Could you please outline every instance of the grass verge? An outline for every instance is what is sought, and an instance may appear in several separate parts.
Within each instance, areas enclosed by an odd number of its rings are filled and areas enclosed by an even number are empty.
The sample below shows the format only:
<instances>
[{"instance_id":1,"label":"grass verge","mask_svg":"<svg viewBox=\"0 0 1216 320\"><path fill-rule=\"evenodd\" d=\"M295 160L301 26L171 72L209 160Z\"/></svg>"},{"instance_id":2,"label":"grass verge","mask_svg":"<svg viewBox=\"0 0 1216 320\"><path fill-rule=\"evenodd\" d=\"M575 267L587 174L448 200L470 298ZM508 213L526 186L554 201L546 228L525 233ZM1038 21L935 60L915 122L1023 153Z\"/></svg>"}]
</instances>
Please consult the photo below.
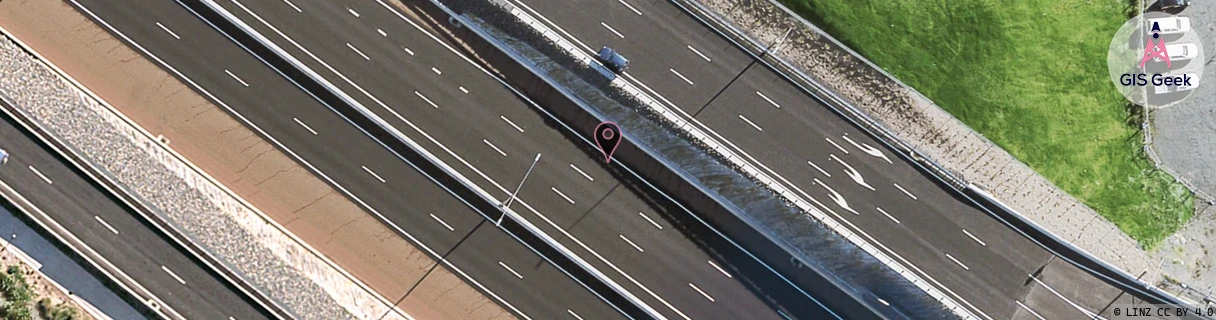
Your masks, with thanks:
<instances>
[{"instance_id":1,"label":"grass verge","mask_svg":"<svg viewBox=\"0 0 1216 320\"><path fill-rule=\"evenodd\" d=\"M1143 152L1139 127L1142 112L1133 109L1113 87L1106 70L1106 53L1112 37L1134 8L1119 0L784 0L780 1L918 91L1108 219L1149 250L1188 221L1194 210L1192 194L1172 177L1155 168Z\"/></svg>"}]
</instances>

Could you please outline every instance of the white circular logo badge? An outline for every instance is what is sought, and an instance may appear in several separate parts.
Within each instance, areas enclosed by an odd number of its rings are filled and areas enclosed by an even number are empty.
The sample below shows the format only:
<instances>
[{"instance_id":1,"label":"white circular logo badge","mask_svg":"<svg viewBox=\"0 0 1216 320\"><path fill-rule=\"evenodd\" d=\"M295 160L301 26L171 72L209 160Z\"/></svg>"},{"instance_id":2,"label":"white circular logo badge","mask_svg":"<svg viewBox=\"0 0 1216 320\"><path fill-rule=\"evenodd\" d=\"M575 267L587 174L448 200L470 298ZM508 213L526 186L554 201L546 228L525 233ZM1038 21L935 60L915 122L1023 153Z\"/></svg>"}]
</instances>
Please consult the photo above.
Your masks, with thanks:
<instances>
[{"instance_id":1,"label":"white circular logo badge","mask_svg":"<svg viewBox=\"0 0 1216 320\"><path fill-rule=\"evenodd\" d=\"M1152 108L1162 108L1182 101L1198 88L1205 59L1201 39L1192 26L1189 18L1158 12L1147 12L1142 15L1125 22L1111 41L1108 53L1108 69L1112 81L1121 94L1133 103Z\"/></svg>"}]
</instances>

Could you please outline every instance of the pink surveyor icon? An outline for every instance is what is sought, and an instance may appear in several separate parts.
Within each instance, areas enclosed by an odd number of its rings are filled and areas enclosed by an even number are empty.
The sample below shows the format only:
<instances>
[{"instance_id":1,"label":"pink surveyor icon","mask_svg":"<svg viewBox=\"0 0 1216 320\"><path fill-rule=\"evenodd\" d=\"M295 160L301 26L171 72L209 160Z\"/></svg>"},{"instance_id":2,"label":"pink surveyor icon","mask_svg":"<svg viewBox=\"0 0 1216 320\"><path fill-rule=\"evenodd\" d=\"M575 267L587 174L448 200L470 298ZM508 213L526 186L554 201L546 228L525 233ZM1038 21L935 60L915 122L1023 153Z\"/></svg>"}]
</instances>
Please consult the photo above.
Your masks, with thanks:
<instances>
[{"instance_id":1,"label":"pink surveyor icon","mask_svg":"<svg viewBox=\"0 0 1216 320\"><path fill-rule=\"evenodd\" d=\"M1159 58L1165 62L1168 67L1172 67L1171 61L1166 49L1165 40L1160 38L1159 34L1160 30L1158 23L1154 21L1152 29L1152 39L1147 40L1140 67L1143 68L1146 62L1155 58ZM1154 44L1154 39L1159 40Z\"/></svg>"}]
</instances>

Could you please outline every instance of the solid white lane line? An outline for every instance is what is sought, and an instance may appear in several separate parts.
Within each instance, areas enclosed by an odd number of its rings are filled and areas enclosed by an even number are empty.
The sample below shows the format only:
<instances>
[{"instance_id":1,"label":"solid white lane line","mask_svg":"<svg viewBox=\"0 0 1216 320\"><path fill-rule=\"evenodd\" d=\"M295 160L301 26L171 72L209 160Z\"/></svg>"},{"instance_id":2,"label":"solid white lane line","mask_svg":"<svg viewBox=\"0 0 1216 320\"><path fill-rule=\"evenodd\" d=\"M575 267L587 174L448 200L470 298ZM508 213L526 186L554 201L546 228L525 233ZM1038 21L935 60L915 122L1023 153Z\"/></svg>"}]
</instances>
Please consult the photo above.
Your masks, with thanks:
<instances>
[{"instance_id":1,"label":"solid white lane line","mask_svg":"<svg viewBox=\"0 0 1216 320\"><path fill-rule=\"evenodd\" d=\"M523 276L511 268L503 262L499 260L499 265L520 279L523 279Z\"/></svg>"},{"instance_id":2,"label":"solid white lane line","mask_svg":"<svg viewBox=\"0 0 1216 320\"><path fill-rule=\"evenodd\" d=\"M1042 286L1058 298L1062 300L1068 304L1076 310L1084 314L1092 319L1100 319L1107 320L1092 311L1086 309L1080 305L1065 296L1053 288L1042 281L1037 277L1033 275L1028 275L1029 278L1038 284Z\"/></svg>"},{"instance_id":3,"label":"solid white lane line","mask_svg":"<svg viewBox=\"0 0 1216 320\"><path fill-rule=\"evenodd\" d=\"M486 139L483 139L483 143L494 149L497 152L504 157L508 156L507 155L507 154Z\"/></svg>"},{"instance_id":4,"label":"solid white lane line","mask_svg":"<svg viewBox=\"0 0 1216 320\"><path fill-rule=\"evenodd\" d=\"M917 197L912 194L902 187L897 184L893 184L895 187L914 200L917 200Z\"/></svg>"},{"instance_id":5,"label":"solid white lane line","mask_svg":"<svg viewBox=\"0 0 1216 320\"><path fill-rule=\"evenodd\" d=\"M522 198L517 201L534 214L540 217L550 226L555 228L568 238L572 240L581 248L590 252L599 260L606 264L615 271L675 312L685 319L690 320L685 314L671 304L597 252L589 247L579 239L527 204ZM234 0L243 9L264 25L283 38L334 74L385 109L392 111L387 105L356 84L348 77L341 73L309 51L277 28L269 24L265 20ZM470 164L458 155L410 122L406 121L407 125L424 136L427 140L437 144L445 152L454 157L465 166L470 168L481 177L491 183L494 187L503 192L510 192L506 188ZM438 43L443 45L456 55L463 58L467 62L474 66L478 65L435 36L419 26L383 1L377 0L386 10L395 14L403 21L409 23ZM506 301L500 299L499 301L510 306ZM484 69L480 69L488 75L490 73ZM468 279L473 279L461 272ZM448 266L460 270L450 264ZM488 290L479 284L483 290ZM404 119L395 114L399 119Z\"/></svg>"},{"instance_id":6,"label":"solid white lane line","mask_svg":"<svg viewBox=\"0 0 1216 320\"><path fill-rule=\"evenodd\" d=\"M235 112L229 105L192 79L122 32L80 3L75 0L69 0L79 10L98 22L108 30L149 57L162 67L170 71L209 98L227 110L234 113L244 123L262 134L266 134L263 130L240 114ZM268 139L323 178L332 183L345 194L350 197L362 207L370 211L382 221L389 221L385 216L341 185L334 182L323 172L319 170L285 146L272 136L267 134ZM459 274L461 278L473 284L480 290L486 293L515 312L529 318L503 298L479 282L463 270L446 259L440 259L444 265ZM389 224L392 228L412 241L433 256L442 255L421 242L417 238L391 222ZM180 315L159 298L153 297L153 302L157 302L164 309L171 313ZM387 301L384 297L373 291L367 291L381 301ZM404 20L403 16L385 5L382 1L378 0L381 4ZM280 70L273 70L277 73L284 76ZM148 291L137 284L141 291ZM357 279L351 279L357 283L363 283ZM249 10L242 5L242 9ZM436 38L432 34L432 39Z\"/></svg>"},{"instance_id":7,"label":"solid white lane line","mask_svg":"<svg viewBox=\"0 0 1216 320\"><path fill-rule=\"evenodd\" d=\"M358 49L348 42L347 44L346 42L346 46L359 55L366 60L370 61L370 57L369 57L363 53Z\"/></svg>"},{"instance_id":8,"label":"solid white lane line","mask_svg":"<svg viewBox=\"0 0 1216 320\"><path fill-rule=\"evenodd\" d=\"M952 261L957 264L961 267L966 270L969 270L969 267L968 267L958 260L948 253L947 252L946 257Z\"/></svg>"},{"instance_id":9,"label":"solid white lane line","mask_svg":"<svg viewBox=\"0 0 1216 320\"><path fill-rule=\"evenodd\" d=\"M807 164L811 166L817 170L821 173L828 177L831 177L831 175L821 168L812 162L808 160L807 163Z\"/></svg>"},{"instance_id":10,"label":"solid white lane line","mask_svg":"<svg viewBox=\"0 0 1216 320\"><path fill-rule=\"evenodd\" d=\"M717 301L698 287L692 283L688 283L689 286L707 299L712 302L713 302Z\"/></svg>"},{"instance_id":11,"label":"solid white lane line","mask_svg":"<svg viewBox=\"0 0 1216 320\"><path fill-rule=\"evenodd\" d=\"M897 219L892 216L880 207L876 207L877 210L885 216L893 221L898 224L901 224L901 222Z\"/></svg>"},{"instance_id":12,"label":"solid white lane line","mask_svg":"<svg viewBox=\"0 0 1216 320\"><path fill-rule=\"evenodd\" d=\"M592 254L597 259L607 265L614 271L621 275L627 280L644 291L649 295L677 314L682 318L686 320L693 320L665 299L626 272L622 270L615 264L594 249L589 247L579 239L538 211L523 200L517 200L527 210L541 218L545 223L559 231L562 235L574 241L576 245ZM496 182L491 181L497 189L503 192L511 192Z\"/></svg>"},{"instance_id":13,"label":"solid white lane line","mask_svg":"<svg viewBox=\"0 0 1216 320\"><path fill-rule=\"evenodd\" d=\"M1018 306L1027 311L1033 315L1038 319L1043 320L1048 320L1039 314L1031 309L1020 301L1015 300L1015 302Z\"/></svg>"},{"instance_id":14,"label":"solid white lane line","mask_svg":"<svg viewBox=\"0 0 1216 320\"><path fill-rule=\"evenodd\" d=\"M619 2L635 13L640 16L643 14L634 7L625 1L623 0L618 0L618 2Z\"/></svg>"},{"instance_id":15,"label":"solid white lane line","mask_svg":"<svg viewBox=\"0 0 1216 320\"><path fill-rule=\"evenodd\" d=\"M708 264L709 264L714 268L724 275L729 278L733 278L734 277L725 270L716 264L711 260L707 260Z\"/></svg>"},{"instance_id":16,"label":"solid white lane line","mask_svg":"<svg viewBox=\"0 0 1216 320\"><path fill-rule=\"evenodd\" d=\"M95 220L101 224L110 231L115 234L119 234L119 232L109 224L101 218L98 216L94 216Z\"/></svg>"},{"instance_id":17,"label":"solid white lane line","mask_svg":"<svg viewBox=\"0 0 1216 320\"><path fill-rule=\"evenodd\" d=\"M377 28L377 33L378 33L383 37L387 37L387 33L383 30L379 28Z\"/></svg>"},{"instance_id":18,"label":"solid white lane line","mask_svg":"<svg viewBox=\"0 0 1216 320\"><path fill-rule=\"evenodd\" d=\"M633 247L638 251L640 252L644 252L644 250L639 246L623 235L619 234L619 238L621 239Z\"/></svg>"},{"instance_id":19,"label":"solid white lane line","mask_svg":"<svg viewBox=\"0 0 1216 320\"><path fill-rule=\"evenodd\" d=\"M426 102L438 110L439 106L433 102L428 98L421 93L417 91L414 91L415 95L422 99Z\"/></svg>"},{"instance_id":20,"label":"solid white lane line","mask_svg":"<svg viewBox=\"0 0 1216 320\"><path fill-rule=\"evenodd\" d=\"M454 228L452 227L444 221L432 213L432 214L429 215L436 221L442 225L450 231L454 231Z\"/></svg>"},{"instance_id":21,"label":"solid white lane line","mask_svg":"<svg viewBox=\"0 0 1216 320\"><path fill-rule=\"evenodd\" d=\"M360 14L354 10L350 8L347 8L348 12L352 14L352 15L356 17L360 17Z\"/></svg>"},{"instance_id":22,"label":"solid white lane line","mask_svg":"<svg viewBox=\"0 0 1216 320\"><path fill-rule=\"evenodd\" d=\"M642 212L639 211L638 214L643 218L646 220L655 227L660 230L664 229L663 228L663 227Z\"/></svg>"},{"instance_id":23,"label":"solid white lane line","mask_svg":"<svg viewBox=\"0 0 1216 320\"><path fill-rule=\"evenodd\" d=\"M624 36L616 30L604 22L599 23L605 28L620 38L624 39Z\"/></svg>"},{"instance_id":24,"label":"solid white lane line","mask_svg":"<svg viewBox=\"0 0 1216 320\"><path fill-rule=\"evenodd\" d=\"M968 236L975 241L983 246L987 247L986 246L986 243L981 240L965 229L961 230Z\"/></svg>"},{"instance_id":25,"label":"solid white lane line","mask_svg":"<svg viewBox=\"0 0 1216 320\"><path fill-rule=\"evenodd\" d=\"M297 118L292 117L294 118L292 119L298 124L307 130L311 133L315 135L319 134L309 126Z\"/></svg>"},{"instance_id":26,"label":"solid white lane line","mask_svg":"<svg viewBox=\"0 0 1216 320\"><path fill-rule=\"evenodd\" d=\"M282 0L282 1L290 6L295 10L300 13L302 13L302 10L289 0Z\"/></svg>"},{"instance_id":27,"label":"solid white lane line","mask_svg":"<svg viewBox=\"0 0 1216 320\"><path fill-rule=\"evenodd\" d=\"M583 176L590 181L594 181L594 179L589 175L577 167L573 164L568 165L574 170Z\"/></svg>"},{"instance_id":28,"label":"solid white lane line","mask_svg":"<svg viewBox=\"0 0 1216 320\"><path fill-rule=\"evenodd\" d=\"M443 73L440 70L433 66L431 69L432 71L438 75L440 75Z\"/></svg>"},{"instance_id":29,"label":"solid white lane line","mask_svg":"<svg viewBox=\"0 0 1216 320\"><path fill-rule=\"evenodd\" d=\"M694 85L694 82L689 79L677 71L672 68L669 68L669 71L677 76L685 82L689 84L690 85Z\"/></svg>"},{"instance_id":30,"label":"solid white lane line","mask_svg":"<svg viewBox=\"0 0 1216 320\"><path fill-rule=\"evenodd\" d=\"M584 320L584 319L573 311L569 309L567 309L567 311L570 315L579 320Z\"/></svg>"},{"instance_id":31,"label":"solid white lane line","mask_svg":"<svg viewBox=\"0 0 1216 320\"><path fill-rule=\"evenodd\" d=\"M763 129L747 118L742 114L738 114L738 118L742 120L754 128L759 131L763 131Z\"/></svg>"},{"instance_id":32,"label":"solid white lane line","mask_svg":"<svg viewBox=\"0 0 1216 320\"><path fill-rule=\"evenodd\" d=\"M781 108L781 106L759 91L754 92L764 100L771 104L775 107L779 109Z\"/></svg>"},{"instance_id":33,"label":"solid white lane line","mask_svg":"<svg viewBox=\"0 0 1216 320\"><path fill-rule=\"evenodd\" d=\"M415 54L410 48L406 47L403 46L402 49L408 54L412 56L415 56Z\"/></svg>"},{"instance_id":34,"label":"solid white lane line","mask_svg":"<svg viewBox=\"0 0 1216 320\"><path fill-rule=\"evenodd\" d=\"M469 90L462 86L458 86L459 90L466 94L470 93L469 92Z\"/></svg>"},{"instance_id":35,"label":"solid white lane line","mask_svg":"<svg viewBox=\"0 0 1216 320\"><path fill-rule=\"evenodd\" d=\"M792 318L779 309L777 309L778 314L781 315L784 319L789 320L793 320L793 318Z\"/></svg>"},{"instance_id":36,"label":"solid white lane line","mask_svg":"<svg viewBox=\"0 0 1216 320\"><path fill-rule=\"evenodd\" d=\"M712 60L696 49L690 45L685 46L694 53L699 56L703 59L708 62L712 62Z\"/></svg>"},{"instance_id":37,"label":"solid white lane line","mask_svg":"<svg viewBox=\"0 0 1216 320\"><path fill-rule=\"evenodd\" d=\"M831 139L826 137L825 136L825 140L846 154L849 154L848 150L847 150L843 148Z\"/></svg>"},{"instance_id":38,"label":"solid white lane line","mask_svg":"<svg viewBox=\"0 0 1216 320\"><path fill-rule=\"evenodd\" d=\"M171 270L165 266L163 265L162 264L161 269L168 274L178 282L183 285L187 284L186 283L186 282Z\"/></svg>"},{"instance_id":39,"label":"solid white lane line","mask_svg":"<svg viewBox=\"0 0 1216 320\"><path fill-rule=\"evenodd\" d=\"M159 22L156 22L155 24L170 35L176 39L180 40L181 38L175 33L165 26Z\"/></svg>"},{"instance_id":40,"label":"solid white lane line","mask_svg":"<svg viewBox=\"0 0 1216 320\"><path fill-rule=\"evenodd\" d=\"M551 187L551 191L555 193L571 204L575 204L575 202L560 191L554 187Z\"/></svg>"},{"instance_id":41,"label":"solid white lane line","mask_svg":"<svg viewBox=\"0 0 1216 320\"><path fill-rule=\"evenodd\" d=\"M524 129L523 129L507 118L506 119L505 115L500 115L500 119L501 119L506 122L513 127L518 131L521 133L524 133Z\"/></svg>"},{"instance_id":42,"label":"solid white lane line","mask_svg":"<svg viewBox=\"0 0 1216 320\"><path fill-rule=\"evenodd\" d=\"M249 88L249 84L240 78L230 71L226 69L225 68L224 72L244 86Z\"/></svg>"},{"instance_id":43,"label":"solid white lane line","mask_svg":"<svg viewBox=\"0 0 1216 320\"><path fill-rule=\"evenodd\" d=\"M382 183L386 183L386 180L381 177L366 166L361 166L363 170L370 174L371 175L376 179Z\"/></svg>"},{"instance_id":44,"label":"solid white lane line","mask_svg":"<svg viewBox=\"0 0 1216 320\"><path fill-rule=\"evenodd\" d=\"M53 181L51 180L34 167L31 165L32 166L27 166L29 170L30 170L48 184L53 184Z\"/></svg>"}]
</instances>

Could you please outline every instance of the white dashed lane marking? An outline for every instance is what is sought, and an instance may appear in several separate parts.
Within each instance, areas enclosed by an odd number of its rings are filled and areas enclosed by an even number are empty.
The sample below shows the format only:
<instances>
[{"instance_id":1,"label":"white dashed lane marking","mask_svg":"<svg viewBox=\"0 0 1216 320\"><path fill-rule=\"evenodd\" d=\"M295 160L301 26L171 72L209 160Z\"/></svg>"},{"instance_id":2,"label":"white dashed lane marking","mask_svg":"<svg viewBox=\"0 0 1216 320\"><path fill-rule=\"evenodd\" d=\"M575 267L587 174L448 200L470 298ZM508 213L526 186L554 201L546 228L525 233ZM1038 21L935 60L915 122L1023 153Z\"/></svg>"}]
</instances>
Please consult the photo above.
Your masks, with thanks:
<instances>
[{"instance_id":1,"label":"white dashed lane marking","mask_svg":"<svg viewBox=\"0 0 1216 320\"><path fill-rule=\"evenodd\" d=\"M186 283L185 281L171 270L165 266L161 265L161 269L168 274L178 282L183 285L187 284Z\"/></svg>"},{"instance_id":2,"label":"white dashed lane marking","mask_svg":"<svg viewBox=\"0 0 1216 320\"><path fill-rule=\"evenodd\" d=\"M361 166L364 171L368 173L383 184L387 181L367 167L365 166Z\"/></svg>"},{"instance_id":3,"label":"white dashed lane marking","mask_svg":"<svg viewBox=\"0 0 1216 320\"><path fill-rule=\"evenodd\" d=\"M159 22L154 23L167 33L176 39L180 40L182 38L165 26Z\"/></svg>"},{"instance_id":4,"label":"white dashed lane marking","mask_svg":"<svg viewBox=\"0 0 1216 320\"><path fill-rule=\"evenodd\" d=\"M223 71L241 84L246 87L249 87L249 84L240 78L230 71L226 69Z\"/></svg>"},{"instance_id":5,"label":"white dashed lane marking","mask_svg":"<svg viewBox=\"0 0 1216 320\"><path fill-rule=\"evenodd\" d=\"M289 0L282 0L283 2L287 4L299 13L302 13L302 10Z\"/></svg>"},{"instance_id":6,"label":"white dashed lane marking","mask_svg":"<svg viewBox=\"0 0 1216 320\"><path fill-rule=\"evenodd\" d=\"M366 60L370 61L370 57L369 57L356 48L350 43L346 43L346 46L359 55Z\"/></svg>"},{"instance_id":7,"label":"white dashed lane marking","mask_svg":"<svg viewBox=\"0 0 1216 320\"><path fill-rule=\"evenodd\" d=\"M599 23L605 28L620 38L624 39L624 35L623 35L613 28L604 22Z\"/></svg>"},{"instance_id":8,"label":"white dashed lane marking","mask_svg":"<svg viewBox=\"0 0 1216 320\"><path fill-rule=\"evenodd\" d=\"M95 220L105 227L107 229L113 233L117 235L119 232L109 224L101 218L98 216L94 216Z\"/></svg>"},{"instance_id":9,"label":"white dashed lane marking","mask_svg":"<svg viewBox=\"0 0 1216 320\"><path fill-rule=\"evenodd\" d=\"M503 262L499 260L499 265L511 273L519 279L523 279L523 276L507 265Z\"/></svg>"},{"instance_id":10,"label":"white dashed lane marking","mask_svg":"<svg viewBox=\"0 0 1216 320\"><path fill-rule=\"evenodd\" d=\"M691 51L703 59L708 62L712 62L712 60L696 49L690 45L685 46Z\"/></svg>"}]
</instances>

